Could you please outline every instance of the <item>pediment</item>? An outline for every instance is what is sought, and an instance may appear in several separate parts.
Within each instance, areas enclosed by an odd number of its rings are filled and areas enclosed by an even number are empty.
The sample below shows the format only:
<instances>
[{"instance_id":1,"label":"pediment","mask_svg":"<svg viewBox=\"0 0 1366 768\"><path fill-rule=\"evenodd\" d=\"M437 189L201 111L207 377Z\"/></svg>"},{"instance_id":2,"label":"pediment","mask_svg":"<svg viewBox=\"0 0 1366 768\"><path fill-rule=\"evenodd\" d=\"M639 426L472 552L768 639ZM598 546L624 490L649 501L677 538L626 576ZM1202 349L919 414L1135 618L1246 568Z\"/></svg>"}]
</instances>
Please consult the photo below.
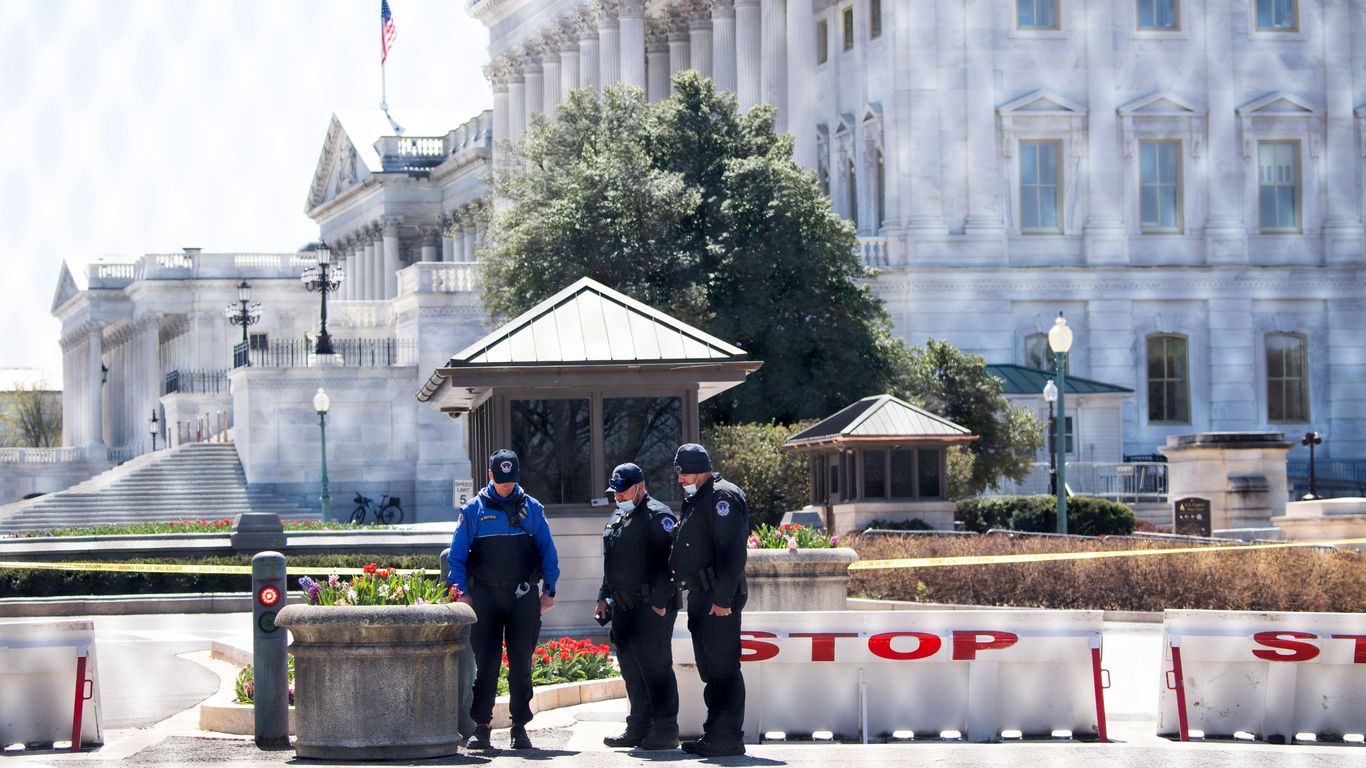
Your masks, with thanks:
<instances>
[{"instance_id":1,"label":"pediment","mask_svg":"<svg viewBox=\"0 0 1366 768\"><path fill-rule=\"evenodd\" d=\"M1083 116L1088 112L1086 108L1055 93L1045 90L1039 90L1014 100L998 108L1000 115L1022 115L1026 116L1043 115L1056 116L1060 115Z\"/></svg>"},{"instance_id":2,"label":"pediment","mask_svg":"<svg viewBox=\"0 0 1366 768\"><path fill-rule=\"evenodd\" d=\"M339 118L334 114L331 119L325 141L316 166L307 201L305 212L311 211L320 205L334 198L356 183L360 175L357 150Z\"/></svg>"},{"instance_id":3,"label":"pediment","mask_svg":"<svg viewBox=\"0 0 1366 768\"><path fill-rule=\"evenodd\" d=\"M1155 93L1126 104L1118 109L1119 114L1130 117L1134 116L1191 117L1203 116L1203 112L1187 101L1177 96L1166 93Z\"/></svg>"},{"instance_id":4,"label":"pediment","mask_svg":"<svg viewBox=\"0 0 1366 768\"><path fill-rule=\"evenodd\" d=\"M80 290L71 272L67 263L63 261L59 275L58 283L56 288L50 310L54 315L63 306L73 298L79 294Z\"/></svg>"},{"instance_id":5,"label":"pediment","mask_svg":"<svg viewBox=\"0 0 1366 768\"><path fill-rule=\"evenodd\" d=\"M1313 117L1321 114L1317 108L1308 102L1292 94L1284 92L1278 92L1267 95L1239 108L1236 112L1243 117Z\"/></svg>"},{"instance_id":6,"label":"pediment","mask_svg":"<svg viewBox=\"0 0 1366 768\"><path fill-rule=\"evenodd\" d=\"M866 105L862 113L861 122L866 123L878 121L882 118L882 108L880 103L873 102Z\"/></svg>"},{"instance_id":7,"label":"pediment","mask_svg":"<svg viewBox=\"0 0 1366 768\"><path fill-rule=\"evenodd\" d=\"M841 136L851 134L854 130L856 123L853 113L841 113L839 121L836 128L836 135Z\"/></svg>"}]
</instances>

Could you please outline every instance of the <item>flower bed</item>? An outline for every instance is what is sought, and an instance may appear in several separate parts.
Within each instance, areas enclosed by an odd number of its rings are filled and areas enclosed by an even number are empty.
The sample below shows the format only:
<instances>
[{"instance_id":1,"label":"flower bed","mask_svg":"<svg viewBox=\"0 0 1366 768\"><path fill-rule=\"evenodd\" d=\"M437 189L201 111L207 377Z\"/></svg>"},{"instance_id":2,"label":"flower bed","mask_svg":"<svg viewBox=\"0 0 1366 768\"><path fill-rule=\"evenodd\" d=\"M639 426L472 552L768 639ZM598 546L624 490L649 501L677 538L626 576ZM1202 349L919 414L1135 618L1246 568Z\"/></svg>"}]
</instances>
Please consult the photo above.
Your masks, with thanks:
<instances>
[{"instance_id":1,"label":"flower bed","mask_svg":"<svg viewBox=\"0 0 1366 768\"><path fill-rule=\"evenodd\" d=\"M839 547L839 536L830 534L825 531L797 524L782 524L777 526L761 525L753 529L747 544L749 549L824 549Z\"/></svg>"},{"instance_id":2,"label":"flower bed","mask_svg":"<svg viewBox=\"0 0 1366 768\"><path fill-rule=\"evenodd\" d=\"M229 533L233 522L230 518L217 519L190 519L178 521L96 525L92 526L26 531L5 534L10 538L23 538L134 535ZM362 526L345 523L324 523L319 521L287 520L283 522L285 531L339 530L368 529L384 526Z\"/></svg>"},{"instance_id":3,"label":"flower bed","mask_svg":"<svg viewBox=\"0 0 1366 768\"><path fill-rule=\"evenodd\" d=\"M568 637L562 637L558 640L548 641L537 646L532 655L532 681L534 686L550 685L611 678L620 674L610 654L610 646L597 644L590 639L575 639ZM508 694L508 657L504 647L498 683L498 694Z\"/></svg>"},{"instance_id":4,"label":"flower bed","mask_svg":"<svg viewBox=\"0 0 1366 768\"><path fill-rule=\"evenodd\" d=\"M254 705L254 665L248 665L239 670L234 687L235 696L233 702L239 704ZM295 704L295 678L294 659L292 655L288 657L288 702L291 707Z\"/></svg>"},{"instance_id":5,"label":"flower bed","mask_svg":"<svg viewBox=\"0 0 1366 768\"><path fill-rule=\"evenodd\" d=\"M375 562L363 566L364 573L349 580L344 580L334 573L323 581L316 581L306 575L297 581L310 605L361 606L394 605L422 605L455 602L461 596L458 587L442 583L419 572L406 572L390 567L380 568Z\"/></svg>"}]
</instances>

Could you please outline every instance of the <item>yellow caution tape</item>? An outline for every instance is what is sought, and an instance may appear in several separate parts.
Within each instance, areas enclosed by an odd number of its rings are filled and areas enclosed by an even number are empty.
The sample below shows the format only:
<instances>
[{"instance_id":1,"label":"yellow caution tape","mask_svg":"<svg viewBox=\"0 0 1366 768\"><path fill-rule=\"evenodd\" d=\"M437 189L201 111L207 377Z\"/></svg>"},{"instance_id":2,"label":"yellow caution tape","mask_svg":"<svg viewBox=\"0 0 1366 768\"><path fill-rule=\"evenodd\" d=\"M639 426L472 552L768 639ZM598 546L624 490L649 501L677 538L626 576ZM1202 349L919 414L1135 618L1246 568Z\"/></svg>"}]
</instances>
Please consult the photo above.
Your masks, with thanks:
<instances>
[{"instance_id":1,"label":"yellow caution tape","mask_svg":"<svg viewBox=\"0 0 1366 768\"><path fill-rule=\"evenodd\" d=\"M252 575L251 565L192 565L170 564L81 562L60 562L54 563L15 561L0 561L0 569L36 569L40 570L163 573L177 573L223 575ZM294 567L287 567L286 575L317 575L321 574L358 575L365 573L364 568ZM391 573L410 574L439 575L441 571L434 569L391 569Z\"/></svg>"},{"instance_id":2,"label":"yellow caution tape","mask_svg":"<svg viewBox=\"0 0 1366 768\"><path fill-rule=\"evenodd\" d=\"M866 570L945 567L1046 562L1196 553L1223 552L1362 544L1366 544L1366 538L1329 541L1301 542L1270 544L1171 548L1162 549L1043 553L1007 555L942 557L870 560L861 560L850 565L849 571Z\"/></svg>"}]
</instances>

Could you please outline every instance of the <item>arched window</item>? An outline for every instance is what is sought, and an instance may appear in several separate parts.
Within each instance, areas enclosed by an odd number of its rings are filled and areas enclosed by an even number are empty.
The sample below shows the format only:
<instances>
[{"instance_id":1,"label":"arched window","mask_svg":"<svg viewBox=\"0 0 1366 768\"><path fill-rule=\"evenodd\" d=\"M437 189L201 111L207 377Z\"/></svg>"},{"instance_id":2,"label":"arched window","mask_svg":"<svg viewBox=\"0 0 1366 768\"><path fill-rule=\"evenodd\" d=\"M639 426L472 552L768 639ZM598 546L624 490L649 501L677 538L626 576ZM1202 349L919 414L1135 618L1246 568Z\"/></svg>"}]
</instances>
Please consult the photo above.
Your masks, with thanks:
<instances>
[{"instance_id":1,"label":"arched window","mask_svg":"<svg viewBox=\"0 0 1366 768\"><path fill-rule=\"evenodd\" d=\"M1272 422L1307 422L1309 418L1309 404L1307 370L1307 341L1303 335L1295 333L1269 333L1265 338L1267 389L1267 408L1268 420Z\"/></svg>"},{"instance_id":2,"label":"arched window","mask_svg":"<svg viewBox=\"0 0 1366 768\"><path fill-rule=\"evenodd\" d=\"M886 196L885 179L885 161L883 152L879 149L876 154L876 167L875 171L876 177L876 218L874 222L874 227L879 233L884 225L886 212L885 203Z\"/></svg>"},{"instance_id":3,"label":"arched window","mask_svg":"<svg viewBox=\"0 0 1366 768\"><path fill-rule=\"evenodd\" d=\"M1056 357L1049 346L1046 332L1026 335L1024 342L1024 366L1051 372L1055 370ZM1064 373L1068 373L1070 369L1070 357L1064 359Z\"/></svg>"},{"instance_id":4,"label":"arched window","mask_svg":"<svg viewBox=\"0 0 1366 768\"><path fill-rule=\"evenodd\" d=\"M1148 419L1150 423L1190 424L1190 411L1188 341L1185 336L1169 334L1155 334L1147 337L1146 342L1147 351Z\"/></svg>"}]
</instances>

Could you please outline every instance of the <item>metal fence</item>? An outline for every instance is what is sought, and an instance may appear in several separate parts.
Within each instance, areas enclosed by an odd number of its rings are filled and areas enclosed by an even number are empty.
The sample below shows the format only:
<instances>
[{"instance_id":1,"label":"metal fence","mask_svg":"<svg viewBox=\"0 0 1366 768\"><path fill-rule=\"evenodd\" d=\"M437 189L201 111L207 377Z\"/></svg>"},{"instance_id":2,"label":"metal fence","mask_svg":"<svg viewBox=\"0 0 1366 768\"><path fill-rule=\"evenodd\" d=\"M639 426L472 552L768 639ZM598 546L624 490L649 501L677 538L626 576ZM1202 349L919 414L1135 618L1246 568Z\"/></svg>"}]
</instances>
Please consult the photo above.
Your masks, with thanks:
<instances>
[{"instance_id":1,"label":"metal fence","mask_svg":"<svg viewBox=\"0 0 1366 768\"><path fill-rule=\"evenodd\" d=\"M346 367L386 367L398 365L413 365L417 363L417 348L415 339L333 339L334 350L340 358L339 364ZM250 362L251 366L280 368L293 367L310 367L316 363L316 343L311 340L271 340L265 347L250 350ZM234 364L239 363L235 355Z\"/></svg>"},{"instance_id":2,"label":"metal fence","mask_svg":"<svg viewBox=\"0 0 1366 768\"><path fill-rule=\"evenodd\" d=\"M1316 460L1315 465L1316 487L1317 495L1321 498L1366 497L1366 460ZM1307 460L1288 461L1287 469L1291 500L1298 500L1309 492L1309 473Z\"/></svg>"},{"instance_id":3,"label":"metal fence","mask_svg":"<svg viewBox=\"0 0 1366 768\"><path fill-rule=\"evenodd\" d=\"M1098 497L1130 504L1145 503L1165 503L1167 496L1167 463L1161 462L1066 462L1066 484L1071 495ZM1019 482L1003 484L993 495L1030 495L1050 493L1049 464L1037 461L1031 467L1029 474Z\"/></svg>"},{"instance_id":4,"label":"metal fence","mask_svg":"<svg viewBox=\"0 0 1366 768\"><path fill-rule=\"evenodd\" d=\"M182 370L178 369L166 373L163 390L163 394L182 393L205 394L220 394L229 392L227 373L226 369L207 370L203 369L191 370Z\"/></svg>"}]
</instances>

